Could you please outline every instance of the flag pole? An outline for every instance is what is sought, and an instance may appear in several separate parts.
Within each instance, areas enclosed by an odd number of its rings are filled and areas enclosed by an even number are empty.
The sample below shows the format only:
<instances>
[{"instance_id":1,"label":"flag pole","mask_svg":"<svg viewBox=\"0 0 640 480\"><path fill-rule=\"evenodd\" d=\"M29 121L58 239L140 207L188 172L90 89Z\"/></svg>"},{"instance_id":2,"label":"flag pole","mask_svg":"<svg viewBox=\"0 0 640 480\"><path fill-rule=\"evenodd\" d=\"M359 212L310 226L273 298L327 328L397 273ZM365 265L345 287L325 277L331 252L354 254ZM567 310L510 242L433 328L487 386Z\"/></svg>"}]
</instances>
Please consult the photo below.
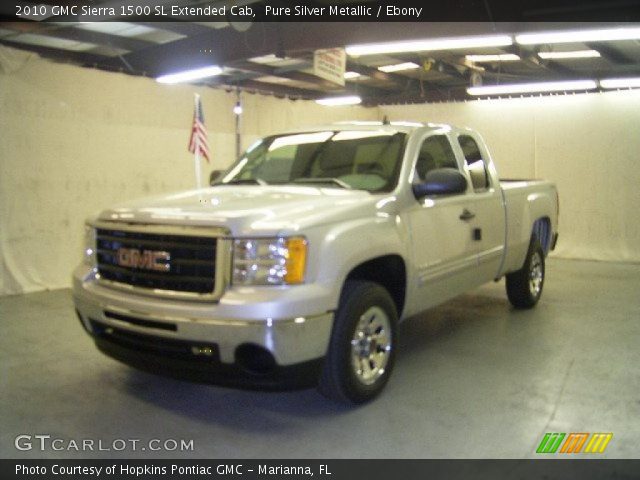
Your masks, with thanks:
<instances>
[{"instance_id":1,"label":"flag pole","mask_svg":"<svg viewBox=\"0 0 640 480\"><path fill-rule=\"evenodd\" d=\"M195 167L196 187L198 188L202 188L201 169L201 162L199 150L199 141L197 138L196 140L195 163Z\"/></svg>"},{"instance_id":2,"label":"flag pole","mask_svg":"<svg viewBox=\"0 0 640 480\"><path fill-rule=\"evenodd\" d=\"M196 135L195 142L196 142L195 147L195 158L194 156L195 170L196 186L198 189L202 188L201 168L200 147L200 135ZM195 110L193 111L198 111L199 98L199 94L196 93L194 99L195 97Z\"/></svg>"}]
</instances>

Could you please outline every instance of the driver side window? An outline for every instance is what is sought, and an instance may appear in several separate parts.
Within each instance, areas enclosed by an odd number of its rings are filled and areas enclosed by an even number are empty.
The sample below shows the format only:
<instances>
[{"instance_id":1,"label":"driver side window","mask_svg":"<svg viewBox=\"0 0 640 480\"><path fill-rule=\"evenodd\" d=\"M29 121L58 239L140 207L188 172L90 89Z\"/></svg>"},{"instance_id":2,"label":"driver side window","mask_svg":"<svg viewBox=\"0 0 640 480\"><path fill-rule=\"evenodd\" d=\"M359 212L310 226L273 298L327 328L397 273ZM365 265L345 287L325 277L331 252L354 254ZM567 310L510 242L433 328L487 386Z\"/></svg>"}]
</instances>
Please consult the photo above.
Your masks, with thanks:
<instances>
[{"instance_id":1,"label":"driver side window","mask_svg":"<svg viewBox=\"0 0 640 480\"><path fill-rule=\"evenodd\" d=\"M414 183L419 183L424 181L426 176L429 171L440 168L451 168L458 169L456 158L449 141L445 135L433 135L424 140L419 152L416 167L416 174L414 177Z\"/></svg>"}]
</instances>

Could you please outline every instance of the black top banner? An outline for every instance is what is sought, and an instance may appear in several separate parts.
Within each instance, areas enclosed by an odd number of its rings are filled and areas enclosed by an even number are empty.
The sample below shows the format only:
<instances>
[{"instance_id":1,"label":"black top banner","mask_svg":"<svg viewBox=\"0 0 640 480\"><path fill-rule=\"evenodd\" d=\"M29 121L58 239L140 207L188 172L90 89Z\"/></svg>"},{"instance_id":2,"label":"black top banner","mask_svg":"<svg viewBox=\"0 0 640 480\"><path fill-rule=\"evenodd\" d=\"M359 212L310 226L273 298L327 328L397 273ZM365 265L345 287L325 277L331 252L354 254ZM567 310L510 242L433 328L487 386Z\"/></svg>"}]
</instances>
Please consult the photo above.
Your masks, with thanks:
<instances>
[{"instance_id":1,"label":"black top banner","mask_svg":"<svg viewBox=\"0 0 640 480\"><path fill-rule=\"evenodd\" d=\"M405 480L497 480L501 479L590 480L621 479L630 480L640 478L640 460L577 460L23 460L0 460L0 476L3 480L16 479L30 480L35 479L45 480L110 479L137 480L143 479L184 480L220 478L225 479L262 480L290 478L294 479L353 480L357 479L376 480L400 479Z\"/></svg>"},{"instance_id":2,"label":"black top banner","mask_svg":"<svg viewBox=\"0 0 640 480\"><path fill-rule=\"evenodd\" d=\"M85 22L104 21L167 21L288 22L396 22L451 21L508 22L565 21L630 22L640 20L640 0L630 0L581 2L576 0L527 0L523 1L491 0L432 0L428 2L420 2L416 0L366 0L362 1L328 0L300 0L220 1L186 2L182 0L134 0L119 2L93 2L78 0L50 0L45 2L4 1L0 7L0 18L5 21Z\"/></svg>"}]
</instances>

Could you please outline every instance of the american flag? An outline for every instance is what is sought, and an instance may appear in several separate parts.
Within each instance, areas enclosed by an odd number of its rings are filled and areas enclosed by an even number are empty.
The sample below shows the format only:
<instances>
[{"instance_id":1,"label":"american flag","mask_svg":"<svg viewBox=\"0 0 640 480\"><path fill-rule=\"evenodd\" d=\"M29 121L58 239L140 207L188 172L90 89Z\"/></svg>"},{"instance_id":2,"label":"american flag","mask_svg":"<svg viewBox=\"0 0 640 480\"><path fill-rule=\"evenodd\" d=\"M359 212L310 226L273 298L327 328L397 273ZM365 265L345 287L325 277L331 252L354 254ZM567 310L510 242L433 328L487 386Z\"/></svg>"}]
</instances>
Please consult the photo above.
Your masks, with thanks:
<instances>
[{"instance_id":1,"label":"american flag","mask_svg":"<svg viewBox=\"0 0 640 480\"><path fill-rule=\"evenodd\" d=\"M208 163L210 161L209 150L206 128L204 122L204 118L203 111L199 95L196 95L192 129L188 149L190 153L199 154L206 158Z\"/></svg>"}]
</instances>

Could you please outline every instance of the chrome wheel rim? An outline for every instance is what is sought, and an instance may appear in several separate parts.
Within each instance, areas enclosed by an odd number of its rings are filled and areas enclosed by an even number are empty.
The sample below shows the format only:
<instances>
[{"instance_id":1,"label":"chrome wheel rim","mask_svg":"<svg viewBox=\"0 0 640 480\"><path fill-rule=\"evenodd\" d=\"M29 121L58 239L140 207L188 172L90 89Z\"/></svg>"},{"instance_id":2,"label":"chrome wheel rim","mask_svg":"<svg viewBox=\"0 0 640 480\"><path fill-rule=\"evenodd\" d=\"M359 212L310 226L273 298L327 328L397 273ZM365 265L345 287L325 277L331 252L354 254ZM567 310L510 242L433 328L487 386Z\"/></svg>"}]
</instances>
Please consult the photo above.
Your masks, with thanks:
<instances>
[{"instance_id":1,"label":"chrome wheel rim","mask_svg":"<svg viewBox=\"0 0 640 480\"><path fill-rule=\"evenodd\" d=\"M543 278L543 268L542 259L539 253L535 252L532 257L529 278L529 285L531 294L535 297L539 295L542 288Z\"/></svg>"},{"instance_id":2,"label":"chrome wheel rim","mask_svg":"<svg viewBox=\"0 0 640 480\"><path fill-rule=\"evenodd\" d=\"M364 385L370 385L376 382L385 372L392 349L391 336L391 326L389 317L383 309L377 306L372 306L361 316L357 324L351 344L351 357L353 370L357 379Z\"/></svg>"}]
</instances>

